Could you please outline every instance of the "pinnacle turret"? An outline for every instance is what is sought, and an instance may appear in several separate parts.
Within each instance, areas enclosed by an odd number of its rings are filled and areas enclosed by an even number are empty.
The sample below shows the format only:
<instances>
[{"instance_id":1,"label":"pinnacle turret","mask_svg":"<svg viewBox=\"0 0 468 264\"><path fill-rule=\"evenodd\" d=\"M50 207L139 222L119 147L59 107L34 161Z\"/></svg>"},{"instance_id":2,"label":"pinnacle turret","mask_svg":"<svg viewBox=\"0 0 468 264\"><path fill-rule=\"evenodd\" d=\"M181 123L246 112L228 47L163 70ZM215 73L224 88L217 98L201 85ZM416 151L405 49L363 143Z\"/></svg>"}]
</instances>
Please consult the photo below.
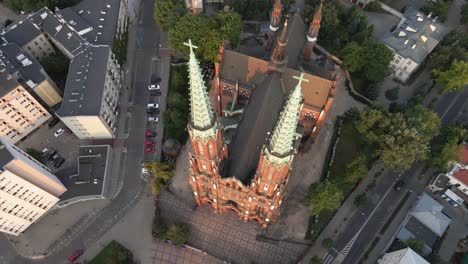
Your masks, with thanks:
<instances>
[{"instance_id":1,"label":"pinnacle turret","mask_svg":"<svg viewBox=\"0 0 468 264\"><path fill-rule=\"evenodd\" d=\"M192 44L191 40L189 39L188 43L183 43L190 48L189 63L188 61L189 71L190 88L189 86L190 93L190 97L191 115L190 124L193 129L200 131L204 131L215 126L216 119L215 118L214 112L211 106L199 64L199 63L195 56L193 49L198 47Z\"/></svg>"},{"instance_id":2,"label":"pinnacle turret","mask_svg":"<svg viewBox=\"0 0 468 264\"><path fill-rule=\"evenodd\" d=\"M321 0L320 5L316 11L312 20L309 27L307 37L308 42L316 42L319 32L322 17L322 13L323 1L322 2Z\"/></svg>"},{"instance_id":3,"label":"pinnacle turret","mask_svg":"<svg viewBox=\"0 0 468 264\"><path fill-rule=\"evenodd\" d=\"M303 72L299 77L294 76L293 78L298 79L298 83L292 92L281 114L278 122L274 130L273 135L271 139L268 147L271 154L276 156L283 157L288 155L292 152L294 136L296 132L297 125L299 120L301 100L302 96L301 91L301 85L302 81L310 82L302 76L304 76Z\"/></svg>"},{"instance_id":4,"label":"pinnacle turret","mask_svg":"<svg viewBox=\"0 0 468 264\"><path fill-rule=\"evenodd\" d=\"M276 0L274 7L270 14L270 30L274 32L276 32L279 28L279 26L281 22L281 17L282 5L281 0Z\"/></svg>"},{"instance_id":5,"label":"pinnacle turret","mask_svg":"<svg viewBox=\"0 0 468 264\"><path fill-rule=\"evenodd\" d=\"M270 63L273 68L273 69L277 70L282 71L284 67L287 63L287 54L286 47L288 40L288 20L286 20L283 27L281 34L278 39L277 44L272 54Z\"/></svg>"}]
</instances>

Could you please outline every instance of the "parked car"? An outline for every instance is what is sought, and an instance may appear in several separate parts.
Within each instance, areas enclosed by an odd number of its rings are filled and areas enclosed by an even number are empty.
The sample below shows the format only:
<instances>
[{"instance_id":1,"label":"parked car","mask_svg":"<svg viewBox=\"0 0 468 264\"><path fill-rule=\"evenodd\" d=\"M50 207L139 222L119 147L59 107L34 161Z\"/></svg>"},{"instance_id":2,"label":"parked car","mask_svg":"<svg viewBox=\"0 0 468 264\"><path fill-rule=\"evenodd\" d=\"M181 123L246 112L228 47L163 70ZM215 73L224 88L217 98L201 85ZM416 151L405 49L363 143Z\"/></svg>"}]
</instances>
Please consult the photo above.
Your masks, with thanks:
<instances>
[{"instance_id":1,"label":"parked car","mask_svg":"<svg viewBox=\"0 0 468 264\"><path fill-rule=\"evenodd\" d=\"M60 168L63 164L65 162L65 158L62 157L60 158L54 163L54 167L56 168Z\"/></svg>"},{"instance_id":2,"label":"parked car","mask_svg":"<svg viewBox=\"0 0 468 264\"><path fill-rule=\"evenodd\" d=\"M402 189L401 188L404 186L405 182L402 180L398 180L395 185L394 188L394 189L398 191Z\"/></svg>"},{"instance_id":3,"label":"parked car","mask_svg":"<svg viewBox=\"0 0 468 264\"><path fill-rule=\"evenodd\" d=\"M151 77L151 82L154 83L160 83L161 82L161 78L157 77L154 73Z\"/></svg>"},{"instance_id":4,"label":"parked car","mask_svg":"<svg viewBox=\"0 0 468 264\"><path fill-rule=\"evenodd\" d=\"M161 95L161 91L159 90L151 90L150 92L150 96L160 96Z\"/></svg>"},{"instance_id":5,"label":"parked car","mask_svg":"<svg viewBox=\"0 0 468 264\"><path fill-rule=\"evenodd\" d=\"M157 133L155 132L147 131L145 134L146 137L156 137Z\"/></svg>"},{"instance_id":6,"label":"parked car","mask_svg":"<svg viewBox=\"0 0 468 264\"><path fill-rule=\"evenodd\" d=\"M52 149L46 154L45 158L49 160L51 160L53 156L57 154L57 151Z\"/></svg>"},{"instance_id":7,"label":"parked car","mask_svg":"<svg viewBox=\"0 0 468 264\"><path fill-rule=\"evenodd\" d=\"M51 159L55 164L55 161L59 159L60 158L61 158L59 154L56 154L52 156Z\"/></svg>"},{"instance_id":8,"label":"parked car","mask_svg":"<svg viewBox=\"0 0 468 264\"><path fill-rule=\"evenodd\" d=\"M149 147L145 148L145 153L154 153L155 149L154 147Z\"/></svg>"},{"instance_id":9,"label":"parked car","mask_svg":"<svg viewBox=\"0 0 468 264\"><path fill-rule=\"evenodd\" d=\"M155 108L151 108L147 109L147 114L154 115L159 115L160 112L159 109Z\"/></svg>"},{"instance_id":10,"label":"parked car","mask_svg":"<svg viewBox=\"0 0 468 264\"><path fill-rule=\"evenodd\" d=\"M50 121L48 125L49 129L53 128L60 120L59 118L55 118L51 121Z\"/></svg>"},{"instance_id":11,"label":"parked car","mask_svg":"<svg viewBox=\"0 0 468 264\"><path fill-rule=\"evenodd\" d=\"M153 146L156 144L154 142L150 140L146 140L145 142L145 146Z\"/></svg>"},{"instance_id":12,"label":"parked car","mask_svg":"<svg viewBox=\"0 0 468 264\"><path fill-rule=\"evenodd\" d=\"M57 137L61 136L65 131L63 128L58 129L55 133L54 136Z\"/></svg>"},{"instance_id":13,"label":"parked car","mask_svg":"<svg viewBox=\"0 0 468 264\"><path fill-rule=\"evenodd\" d=\"M149 91L154 90L159 90L161 89L159 84L151 84L149 85L148 86L148 90L151 90Z\"/></svg>"},{"instance_id":14,"label":"parked car","mask_svg":"<svg viewBox=\"0 0 468 264\"><path fill-rule=\"evenodd\" d=\"M73 254L68 257L68 260L72 263L78 259L84 252L82 249L78 249L74 251Z\"/></svg>"},{"instance_id":15,"label":"parked car","mask_svg":"<svg viewBox=\"0 0 468 264\"><path fill-rule=\"evenodd\" d=\"M148 109L159 109L159 104L157 103L149 103L147 106Z\"/></svg>"},{"instance_id":16,"label":"parked car","mask_svg":"<svg viewBox=\"0 0 468 264\"><path fill-rule=\"evenodd\" d=\"M152 116L148 116L147 120L151 122L159 122L159 117Z\"/></svg>"},{"instance_id":17,"label":"parked car","mask_svg":"<svg viewBox=\"0 0 468 264\"><path fill-rule=\"evenodd\" d=\"M45 148L41 151L43 156L47 156L45 155L51 150L49 148Z\"/></svg>"}]
</instances>

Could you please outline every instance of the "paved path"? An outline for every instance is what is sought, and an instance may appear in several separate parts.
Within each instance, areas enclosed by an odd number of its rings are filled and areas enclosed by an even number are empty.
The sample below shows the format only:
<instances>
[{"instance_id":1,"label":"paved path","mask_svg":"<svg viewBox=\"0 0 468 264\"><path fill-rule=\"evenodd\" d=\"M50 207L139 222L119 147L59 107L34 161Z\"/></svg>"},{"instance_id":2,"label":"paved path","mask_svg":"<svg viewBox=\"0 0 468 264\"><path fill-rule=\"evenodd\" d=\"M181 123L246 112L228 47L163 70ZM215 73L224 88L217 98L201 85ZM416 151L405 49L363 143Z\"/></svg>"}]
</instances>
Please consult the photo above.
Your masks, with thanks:
<instances>
[{"instance_id":1,"label":"paved path","mask_svg":"<svg viewBox=\"0 0 468 264\"><path fill-rule=\"evenodd\" d=\"M189 244L194 245L198 248L220 259L234 263L291 263L296 261L306 249L307 245L288 242L284 241L258 240L258 235L262 233L259 223L252 222L246 223L241 221L235 213L215 214L209 206L203 206L196 209L187 205L169 192L163 192L159 198L158 205L161 209L164 219L169 222L183 222L189 225L191 234Z\"/></svg>"}]
</instances>

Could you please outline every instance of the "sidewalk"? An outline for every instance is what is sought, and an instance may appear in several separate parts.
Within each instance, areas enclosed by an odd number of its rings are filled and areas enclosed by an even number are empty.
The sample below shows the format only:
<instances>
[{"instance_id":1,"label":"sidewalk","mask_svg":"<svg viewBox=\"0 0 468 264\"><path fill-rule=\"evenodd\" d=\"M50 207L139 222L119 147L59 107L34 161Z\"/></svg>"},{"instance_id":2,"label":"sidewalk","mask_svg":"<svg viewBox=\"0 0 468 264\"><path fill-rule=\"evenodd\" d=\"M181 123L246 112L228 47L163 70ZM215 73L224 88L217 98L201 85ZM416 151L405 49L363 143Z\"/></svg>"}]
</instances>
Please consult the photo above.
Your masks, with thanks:
<instances>
[{"instance_id":1,"label":"sidewalk","mask_svg":"<svg viewBox=\"0 0 468 264\"><path fill-rule=\"evenodd\" d=\"M346 221L359 210L354 204L354 198L364 192L367 186L373 181L375 177L373 175L381 169L381 166L374 166L369 172L367 177L362 180L356 188L349 196L340 208L338 212L334 215L332 219L328 224L308 251L304 256L299 263L304 264L309 263L310 259L315 256L321 257L327 254L328 250L322 247L322 239L330 238L335 242L338 236L346 227ZM371 196L369 191L368 196ZM381 178L384 176L380 176Z\"/></svg>"}]
</instances>

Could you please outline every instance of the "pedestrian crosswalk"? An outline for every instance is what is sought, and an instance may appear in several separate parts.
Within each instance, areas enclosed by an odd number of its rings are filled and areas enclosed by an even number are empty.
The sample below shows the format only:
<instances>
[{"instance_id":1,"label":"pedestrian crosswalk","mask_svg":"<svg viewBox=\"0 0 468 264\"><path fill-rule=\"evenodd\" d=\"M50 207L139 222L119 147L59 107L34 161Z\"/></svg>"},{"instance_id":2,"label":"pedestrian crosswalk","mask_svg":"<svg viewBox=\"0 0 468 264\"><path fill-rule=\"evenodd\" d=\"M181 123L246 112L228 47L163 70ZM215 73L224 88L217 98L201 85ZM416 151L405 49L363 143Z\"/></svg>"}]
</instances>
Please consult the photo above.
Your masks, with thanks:
<instances>
[{"instance_id":1,"label":"pedestrian crosswalk","mask_svg":"<svg viewBox=\"0 0 468 264\"><path fill-rule=\"evenodd\" d=\"M322 263L325 264L329 264L333 263L333 262L338 255L339 254L337 250L333 248L331 248L322 258Z\"/></svg>"}]
</instances>

